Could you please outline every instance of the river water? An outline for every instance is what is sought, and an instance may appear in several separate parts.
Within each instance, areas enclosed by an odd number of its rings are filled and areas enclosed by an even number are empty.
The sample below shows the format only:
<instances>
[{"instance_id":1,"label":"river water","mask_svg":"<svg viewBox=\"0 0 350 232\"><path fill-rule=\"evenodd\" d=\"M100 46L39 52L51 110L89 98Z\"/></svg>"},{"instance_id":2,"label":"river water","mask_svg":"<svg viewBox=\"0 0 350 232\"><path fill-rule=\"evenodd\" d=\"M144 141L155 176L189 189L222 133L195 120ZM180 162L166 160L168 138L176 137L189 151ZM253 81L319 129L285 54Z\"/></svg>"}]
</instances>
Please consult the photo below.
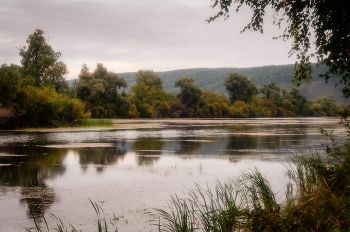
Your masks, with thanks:
<instances>
[{"instance_id":1,"label":"river water","mask_svg":"<svg viewBox=\"0 0 350 232\"><path fill-rule=\"evenodd\" d=\"M256 167L268 178L275 192L281 192L285 184L285 166L291 164L291 157L296 154L305 154L316 151L323 153L329 140L318 132L320 127L340 133L343 131L338 119L322 118L284 118L286 119L194 120L116 120L112 128L75 128L17 131L4 131L0 133L0 231L23 231L34 228L33 216L40 217L45 216L49 227L55 226L55 222L50 213L59 218L70 228L69 224L82 231L97 231L96 214L89 200L100 205L109 224L111 220L120 231L158 231L149 222L149 216L143 213L152 208L166 208L172 194L183 196L196 185L212 185L218 180L224 181Z\"/></svg>"}]
</instances>

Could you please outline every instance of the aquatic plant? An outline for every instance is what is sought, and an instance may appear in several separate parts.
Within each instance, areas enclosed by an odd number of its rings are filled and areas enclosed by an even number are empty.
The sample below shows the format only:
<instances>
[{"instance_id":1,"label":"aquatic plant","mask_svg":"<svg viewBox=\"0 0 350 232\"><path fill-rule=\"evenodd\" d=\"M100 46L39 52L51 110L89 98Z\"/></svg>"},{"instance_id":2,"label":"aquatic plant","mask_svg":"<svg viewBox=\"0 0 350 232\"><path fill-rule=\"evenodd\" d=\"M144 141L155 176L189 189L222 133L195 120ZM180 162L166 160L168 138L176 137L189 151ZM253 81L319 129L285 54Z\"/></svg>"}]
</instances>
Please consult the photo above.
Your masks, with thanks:
<instances>
[{"instance_id":1,"label":"aquatic plant","mask_svg":"<svg viewBox=\"0 0 350 232\"><path fill-rule=\"evenodd\" d=\"M167 210L157 208L149 211L153 219L149 222L158 227L158 231L184 232L189 231L322 231L350 231L350 142L348 137L344 144L337 145L331 134L323 130L323 134L328 135L332 143L327 148L327 157L322 156L316 152L304 155L298 155L293 158L293 165L288 166L286 172L287 182L282 203L277 201L277 195L273 192L269 183L260 171L256 169L244 173L239 177L225 182L217 181L214 188L207 187L203 188L198 185L188 193L186 197L172 197ZM346 117L342 117L342 121L349 133L349 122Z\"/></svg>"},{"instance_id":2,"label":"aquatic plant","mask_svg":"<svg viewBox=\"0 0 350 232\"><path fill-rule=\"evenodd\" d=\"M111 126L113 125L112 120L108 119L82 119L78 121L77 121L76 125L79 127L87 127L104 126Z\"/></svg>"},{"instance_id":3,"label":"aquatic plant","mask_svg":"<svg viewBox=\"0 0 350 232\"><path fill-rule=\"evenodd\" d=\"M108 226L106 219L104 215L104 212L101 206L94 202L89 199L89 200L93 207L95 211L97 218L97 231L100 232L106 232L111 231ZM54 220L56 225L53 229L54 231L61 232L66 232L70 231L73 232L77 232L80 231L76 229L73 225L69 223L68 226L70 227L68 231L68 229L65 223L58 217L53 214L50 214L50 217ZM38 223L38 218L33 217L34 222L35 226L35 230L31 230L27 228L24 229L29 232L35 231L39 232L50 231L46 218L43 215L42 217L45 227L40 226ZM118 232L118 230L116 224L111 221L110 222L111 226L112 224L113 231Z\"/></svg>"}]
</instances>

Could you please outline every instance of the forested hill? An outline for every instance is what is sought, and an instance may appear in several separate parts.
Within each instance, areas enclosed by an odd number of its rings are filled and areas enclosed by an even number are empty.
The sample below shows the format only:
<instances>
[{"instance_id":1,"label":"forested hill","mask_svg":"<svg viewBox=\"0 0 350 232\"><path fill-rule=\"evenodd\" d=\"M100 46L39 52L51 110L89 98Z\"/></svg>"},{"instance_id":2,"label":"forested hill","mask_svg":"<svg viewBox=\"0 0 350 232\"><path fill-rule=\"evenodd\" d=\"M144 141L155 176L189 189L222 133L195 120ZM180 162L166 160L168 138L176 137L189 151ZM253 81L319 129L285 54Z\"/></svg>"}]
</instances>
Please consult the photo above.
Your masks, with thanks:
<instances>
[{"instance_id":1,"label":"forested hill","mask_svg":"<svg viewBox=\"0 0 350 232\"><path fill-rule=\"evenodd\" d=\"M261 87L265 84L268 84L274 82L281 87L289 89L296 85L293 82L294 63L289 65L276 65L256 67L246 68L201 68L185 69L161 72L155 72L163 79L163 87L166 92L174 93L178 93L179 89L174 87L174 82L181 77L185 76L194 78L196 85L203 89L213 91L222 94L227 94L222 81L227 77L228 73L233 72L237 72L246 76L250 77L252 81ZM321 67L317 68L316 65L313 65L313 77L311 83L303 83L301 86L301 90L310 101L327 94L333 95L338 103L345 104L349 104L350 100L346 100L341 97L341 89L339 85L336 89L332 80L326 85L324 79L318 77L319 74L326 71L326 67ZM136 72L131 72L129 73L119 73L119 77L124 77L128 85L128 91L135 82L135 78Z\"/></svg>"},{"instance_id":2,"label":"forested hill","mask_svg":"<svg viewBox=\"0 0 350 232\"><path fill-rule=\"evenodd\" d=\"M293 80L294 64L289 65L276 65L256 67L246 68L205 68L185 69L162 72L155 72L163 79L163 87L167 92L176 93L180 90L174 87L174 82L181 77L186 76L195 78L195 82L200 88L216 92L222 94L222 93L226 94L225 88L223 85L223 81L230 72L237 72L251 78L254 83L261 87L265 84L268 84L274 82L281 87L289 89L296 85L291 81ZM301 90L311 101L327 94L333 95L338 103L348 104L350 101L342 98L341 95L340 87L335 88L333 81L331 79L327 85L324 80L318 76L321 73L326 71L326 67L317 67L313 64L313 75L312 82L308 83L303 83L301 86ZM119 75L125 79L129 88L135 83L135 73L120 73Z\"/></svg>"}]
</instances>

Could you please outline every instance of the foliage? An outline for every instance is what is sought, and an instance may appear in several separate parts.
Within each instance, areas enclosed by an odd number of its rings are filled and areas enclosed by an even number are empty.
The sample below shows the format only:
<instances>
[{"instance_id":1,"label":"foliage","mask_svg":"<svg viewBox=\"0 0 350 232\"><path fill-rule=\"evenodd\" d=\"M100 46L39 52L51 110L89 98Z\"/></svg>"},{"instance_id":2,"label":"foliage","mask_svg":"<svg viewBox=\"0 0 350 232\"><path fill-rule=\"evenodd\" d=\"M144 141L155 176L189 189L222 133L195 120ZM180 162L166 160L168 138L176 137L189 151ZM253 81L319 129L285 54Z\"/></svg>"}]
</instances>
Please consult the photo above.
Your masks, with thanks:
<instances>
[{"instance_id":1,"label":"foliage","mask_svg":"<svg viewBox=\"0 0 350 232\"><path fill-rule=\"evenodd\" d=\"M338 83L342 84L342 93L345 98L350 97L350 90L349 86L350 82L350 44L349 40L350 36L350 27L348 23L350 19L350 15L348 10L348 2L343 0L316 0L296 1L274 0L213 0L212 8L219 8L219 12L208 20L209 23L222 16L226 19L229 17L230 6L237 3L236 12L244 5L248 6L252 10L253 14L250 22L244 27L242 31L251 30L263 32L263 19L266 13L266 9L272 8L274 12L274 24L280 27L284 27L284 31L279 38L283 40L292 40L292 46L290 54L297 54L298 61L295 65L294 78L295 82L299 86L302 80L309 80L312 75L312 69L310 59L314 57L319 65L325 64L330 69L320 75L327 81L335 75Z\"/></svg>"},{"instance_id":2,"label":"foliage","mask_svg":"<svg viewBox=\"0 0 350 232\"><path fill-rule=\"evenodd\" d=\"M12 124L16 127L29 127L27 126L36 127L41 126L56 127L60 125L65 125L67 122L71 127L78 119L89 117L89 114L84 114L84 104L80 101L76 99L69 99L68 97L64 97L57 93L53 87L44 87L40 88L32 86L25 86L18 92L16 104L13 106L15 118L14 116Z\"/></svg>"},{"instance_id":3,"label":"foliage","mask_svg":"<svg viewBox=\"0 0 350 232\"><path fill-rule=\"evenodd\" d=\"M182 104L187 107L188 112L187 114L189 117L194 116L198 108L202 93L202 91L198 86L194 84L194 79L189 77L183 77L175 81L175 87L180 87L181 89L180 94L179 92L178 97L181 103Z\"/></svg>"},{"instance_id":4,"label":"foliage","mask_svg":"<svg viewBox=\"0 0 350 232\"><path fill-rule=\"evenodd\" d=\"M279 86L289 90L296 85L292 83L293 75L294 65L274 65L257 67L243 68L207 68L185 69L162 72L156 72L156 74L160 76L163 82L163 88L166 92L175 94L179 93L179 88L174 87L174 81L183 76L192 77L197 85L204 90L208 90L220 94L228 95L225 87L222 83L229 73L236 72L248 77L260 88L265 84L274 82ZM328 68L324 65L320 66L316 66L316 64L312 64L313 73L312 74L312 82L301 85L300 89L305 96L310 100L314 100L327 94L334 96L337 103L340 104L348 104L349 100L343 98L340 90L343 86L340 84L335 88L333 84L324 85L324 79L319 78L319 74L327 72ZM134 84L136 72L132 72L130 73L121 73L118 75L122 76L130 87ZM328 82L333 83L333 80Z\"/></svg>"},{"instance_id":5,"label":"foliage","mask_svg":"<svg viewBox=\"0 0 350 232\"><path fill-rule=\"evenodd\" d=\"M162 89L162 81L159 75L156 74L152 71L154 70L139 70L136 74L135 80L136 78L136 83L139 84L143 83L148 86L153 86L159 89Z\"/></svg>"},{"instance_id":6,"label":"foliage","mask_svg":"<svg viewBox=\"0 0 350 232\"><path fill-rule=\"evenodd\" d=\"M10 64L12 65L2 64L0 67L0 93L1 91L0 100L0 105L2 105L5 107L11 107L16 98L16 94L19 90L21 82L20 67L16 65Z\"/></svg>"},{"instance_id":7,"label":"foliage","mask_svg":"<svg viewBox=\"0 0 350 232\"><path fill-rule=\"evenodd\" d=\"M170 105L173 100L172 96L163 91L159 86L148 85L144 82L140 82L132 86L131 90L133 94L130 97L131 103L135 105L140 117L143 118L155 118L170 117L171 113L170 112Z\"/></svg>"},{"instance_id":8,"label":"foliage","mask_svg":"<svg viewBox=\"0 0 350 232\"><path fill-rule=\"evenodd\" d=\"M113 125L112 121L109 119L82 119L77 122L77 126L84 127L88 127L105 126L109 126Z\"/></svg>"},{"instance_id":9,"label":"foliage","mask_svg":"<svg viewBox=\"0 0 350 232\"><path fill-rule=\"evenodd\" d=\"M63 62L59 61L61 54L60 52L55 52L47 42L44 36L44 32L40 29L36 29L34 33L30 35L27 40L27 46L19 48L20 52L22 68L23 75L26 76L27 75L35 78L35 86L48 85L61 85L64 81L63 77L68 73L66 66Z\"/></svg>"},{"instance_id":10,"label":"foliage","mask_svg":"<svg viewBox=\"0 0 350 232\"><path fill-rule=\"evenodd\" d=\"M252 99L252 97L258 93L258 89L256 85L247 77L237 73L231 73L225 78L224 82L224 85L229 93L231 102L235 102L237 100L241 101L248 102Z\"/></svg>"},{"instance_id":11,"label":"foliage","mask_svg":"<svg viewBox=\"0 0 350 232\"><path fill-rule=\"evenodd\" d=\"M122 88L126 88L127 85L124 79L119 77L116 73L108 72L106 68L100 63L98 63L96 69L91 73L88 68L84 63L81 70L79 77L79 81L77 85L77 94L78 98L87 103L86 111L91 111L93 117L98 118L115 117L120 115L118 111L118 106L125 107L127 111L130 105L123 95L118 92L118 89Z\"/></svg>"},{"instance_id":12,"label":"foliage","mask_svg":"<svg viewBox=\"0 0 350 232\"><path fill-rule=\"evenodd\" d=\"M264 109L263 116L274 117L283 117L290 116L288 117L301 116L335 116L338 114L339 108L335 103L334 98L330 96L326 96L318 99L314 101L308 101L306 97L301 93L300 89L295 87L288 91L272 82L272 83L265 85L259 90L263 95L260 99L260 103L257 105L261 105Z\"/></svg>"}]
</instances>

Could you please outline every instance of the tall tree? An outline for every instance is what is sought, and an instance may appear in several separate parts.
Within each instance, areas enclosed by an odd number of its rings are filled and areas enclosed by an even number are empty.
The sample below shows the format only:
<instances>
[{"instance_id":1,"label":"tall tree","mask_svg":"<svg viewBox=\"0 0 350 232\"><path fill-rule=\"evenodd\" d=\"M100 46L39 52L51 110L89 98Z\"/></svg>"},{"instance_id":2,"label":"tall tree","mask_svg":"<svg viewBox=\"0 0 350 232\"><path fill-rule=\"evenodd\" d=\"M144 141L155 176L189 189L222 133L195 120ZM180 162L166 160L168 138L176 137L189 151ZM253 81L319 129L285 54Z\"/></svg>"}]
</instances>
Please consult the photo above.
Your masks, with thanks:
<instances>
[{"instance_id":1,"label":"tall tree","mask_svg":"<svg viewBox=\"0 0 350 232\"><path fill-rule=\"evenodd\" d=\"M230 7L236 3L236 12L244 5L248 6L252 10L253 14L250 22L243 29L243 31L250 30L259 31L263 34L263 19L267 9L273 8L274 14L274 19L273 23L280 27L284 27L284 31L279 37L281 40L292 40L292 46L290 54L297 54L298 61L296 61L294 79L298 87L302 80L307 80L311 78L312 71L310 58L315 57L318 64L324 64L330 67L328 71L319 75L327 80L333 77L340 79L335 80L342 85L342 92L344 97L350 97L350 20L349 1L345 0L213 0L212 8L219 8L219 12L207 21L211 22L220 17L228 18Z\"/></svg>"},{"instance_id":2,"label":"tall tree","mask_svg":"<svg viewBox=\"0 0 350 232\"><path fill-rule=\"evenodd\" d=\"M202 91L198 86L194 84L194 79L190 77L183 77L175 81L175 87L180 87L181 89L180 93L178 94L179 100L180 98L181 103L188 107L194 107L198 106L202 93Z\"/></svg>"},{"instance_id":3,"label":"tall tree","mask_svg":"<svg viewBox=\"0 0 350 232\"><path fill-rule=\"evenodd\" d=\"M19 49L21 58L21 63L23 67L23 74L31 76L35 79L35 83L38 87L44 84L50 84L55 85L63 81L64 76L68 73L66 66L63 62L59 60L61 56L61 52L55 52L52 48L47 42L44 36L44 32L40 29L36 29L34 33L30 35L26 41L28 45L20 48Z\"/></svg>"},{"instance_id":4,"label":"tall tree","mask_svg":"<svg viewBox=\"0 0 350 232\"><path fill-rule=\"evenodd\" d=\"M91 110L93 117L114 117L118 115L118 109L120 104L124 104L124 96L117 92L119 89L128 87L126 82L125 82L124 78L119 77L116 73L110 72L104 67L102 63L97 63L96 69L91 73L86 65L87 64L83 64L81 71L79 75L79 81L77 87L77 96L82 100L88 103L87 110Z\"/></svg>"},{"instance_id":5,"label":"tall tree","mask_svg":"<svg viewBox=\"0 0 350 232\"><path fill-rule=\"evenodd\" d=\"M258 89L256 85L252 82L250 78L247 77L237 73L231 73L224 79L224 84L226 88L229 93L231 102L233 103L237 100L248 102L251 101L252 97L258 93Z\"/></svg>"},{"instance_id":6,"label":"tall tree","mask_svg":"<svg viewBox=\"0 0 350 232\"><path fill-rule=\"evenodd\" d=\"M159 75L155 74L153 70L139 70L136 74L136 83L138 84L143 83L147 85L148 86L153 86L159 89L162 89L162 81Z\"/></svg>"}]
</instances>

